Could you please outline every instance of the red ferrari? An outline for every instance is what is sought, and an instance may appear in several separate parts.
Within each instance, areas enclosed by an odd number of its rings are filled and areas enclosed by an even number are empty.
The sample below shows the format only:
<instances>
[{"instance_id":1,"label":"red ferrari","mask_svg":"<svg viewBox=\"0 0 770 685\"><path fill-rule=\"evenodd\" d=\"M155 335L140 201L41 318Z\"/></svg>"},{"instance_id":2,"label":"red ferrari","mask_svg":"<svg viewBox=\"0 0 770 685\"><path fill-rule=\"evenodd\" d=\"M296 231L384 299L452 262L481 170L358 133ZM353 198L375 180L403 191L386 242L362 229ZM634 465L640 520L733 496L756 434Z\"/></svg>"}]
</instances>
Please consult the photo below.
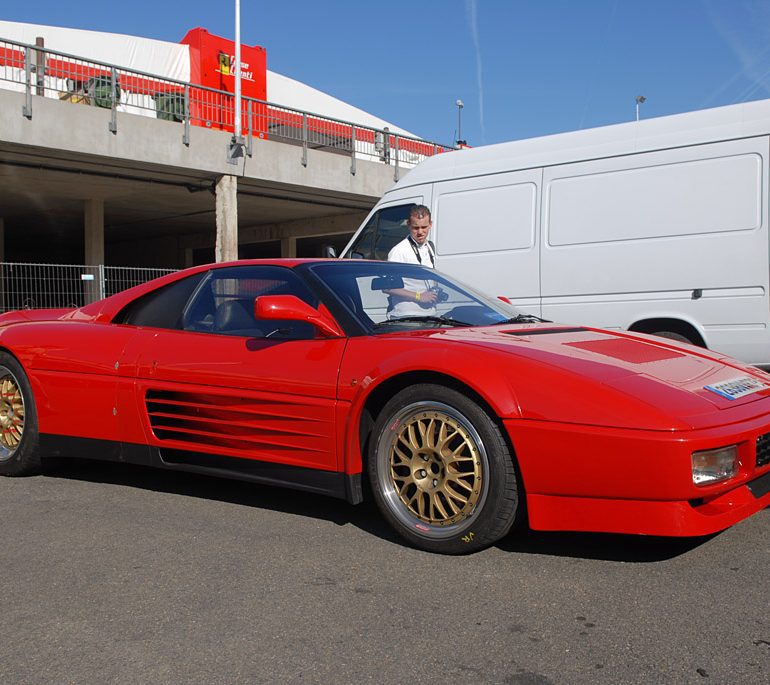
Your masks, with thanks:
<instances>
[{"instance_id":1,"label":"red ferrari","mask_svg":"<svg viewBox=\"0 0 770 685\"><path fill-rule=\"evenodd\" d=\"M422 266L353 260L273 260L200 266L170 275L76 310L26 310L0 315L0 473L14 477L37 472L47 456L92 457L276 484L362 502L364 480L386 520L411 544L437 553L466 553L488 546L507 534L518 518L534 529L695 536L717 532L770 505L770 375L706 350L649 336L543 322Z\"/></svg>"}]
</instances>

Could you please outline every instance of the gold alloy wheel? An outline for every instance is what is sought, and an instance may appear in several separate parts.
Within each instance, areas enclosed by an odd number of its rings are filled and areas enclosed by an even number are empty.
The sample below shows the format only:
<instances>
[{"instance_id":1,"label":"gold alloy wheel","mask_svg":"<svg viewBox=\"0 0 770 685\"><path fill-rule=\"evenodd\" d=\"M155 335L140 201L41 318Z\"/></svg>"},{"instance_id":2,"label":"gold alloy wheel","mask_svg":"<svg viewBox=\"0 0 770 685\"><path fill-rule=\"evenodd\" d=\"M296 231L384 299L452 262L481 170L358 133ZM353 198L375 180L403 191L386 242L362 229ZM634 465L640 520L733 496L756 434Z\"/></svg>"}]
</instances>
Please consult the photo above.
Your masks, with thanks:
<instances>
[{"instance_id":1,"label":"gold alloy wheel","mask_svg":"<svg viewBox=\"0 0 770 685\"><path fill-rule=\"evenodd\" d=\"M19 444L23 435L25 414L24 403L20 388L15 377L7 371L0 379L0 458L12 456Z\"/></svg>"},{"instance_id":2,"label":"gold alloy wheel","mask_svg":"<svg viewBox=\"0 0 770 685\"><path fill-rule=\"evenodd\" d=\"M390 484L401 503L412 516L431 526L449 526L462 521L474 511L483 490L483 472L479 438L473 429L445 411L431 408L423 411L413 411L404 416L390 445Z\"/></svg>"}]
</instances>

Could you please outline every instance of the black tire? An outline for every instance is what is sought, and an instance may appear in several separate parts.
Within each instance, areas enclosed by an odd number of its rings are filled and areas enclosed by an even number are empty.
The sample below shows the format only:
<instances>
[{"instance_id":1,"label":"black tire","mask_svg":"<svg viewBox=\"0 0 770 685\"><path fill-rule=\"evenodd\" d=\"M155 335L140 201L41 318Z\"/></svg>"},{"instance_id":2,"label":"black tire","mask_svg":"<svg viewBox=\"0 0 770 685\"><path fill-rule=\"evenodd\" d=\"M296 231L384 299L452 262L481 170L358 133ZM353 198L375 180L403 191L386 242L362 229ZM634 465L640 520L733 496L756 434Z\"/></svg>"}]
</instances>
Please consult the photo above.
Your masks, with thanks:
<instances>
[{"instance_id":1,"label":"black tire","mask_svg":"<svg viewBox=\"0 0 770 685\"><path fill-rule=\"evenodd\" d=\"M11 476L24 476L38 474L41 470L38 424L33 394L27 377L18 361L8 353L0 352L0 475Z\"/></svg>"},{"instance_id":2,"label":"black tire","mask_svg":"<svg viewBox=\"0 0 770 685\"><path fill-rule=\"evenodd\" d=\"M696 343L684 335L680 333L674 331L666 330L662 330L653 332L652 335L672 340L689 344L695 345Z\"/></svg>"},{"instance_id":3,"label":"black tire","mask_svg":"<svg viewBox=\"0 0 770 685\"><path fill-rule=\"evenodd\" d=\"M519 490L512 455L496 423L473 400L457 391L439 385L423 384L409 387L399 392L385 405L374 425L368 455L368 474L375 500L384 517L397 533L414 546L428 551L446 554L466 554L488 547L506 535L515 521L519 505Z\"/></svg>"}]
</instances>

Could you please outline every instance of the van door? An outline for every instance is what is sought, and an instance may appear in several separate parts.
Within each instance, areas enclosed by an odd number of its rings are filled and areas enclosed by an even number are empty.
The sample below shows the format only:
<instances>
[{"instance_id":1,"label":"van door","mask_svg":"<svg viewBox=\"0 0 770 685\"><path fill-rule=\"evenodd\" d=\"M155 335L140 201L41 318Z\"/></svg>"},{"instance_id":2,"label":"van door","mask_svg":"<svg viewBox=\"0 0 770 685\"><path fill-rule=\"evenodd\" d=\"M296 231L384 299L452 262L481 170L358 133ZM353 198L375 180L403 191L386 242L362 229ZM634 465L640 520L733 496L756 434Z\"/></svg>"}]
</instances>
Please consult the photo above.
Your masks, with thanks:
<instances>
[{"instance_id":1,"label":"van door","mask_svg":"<svg viewBox=\"0 0 770 685\"><path fill-rule=\"evenodd\" d=\"M540 315L539 226L539 188L542 176L541 168L441 182L434 185L433 238L436 244L437 268L488 294L506 296L522 310Z\"/></svg>"}]
</instances>

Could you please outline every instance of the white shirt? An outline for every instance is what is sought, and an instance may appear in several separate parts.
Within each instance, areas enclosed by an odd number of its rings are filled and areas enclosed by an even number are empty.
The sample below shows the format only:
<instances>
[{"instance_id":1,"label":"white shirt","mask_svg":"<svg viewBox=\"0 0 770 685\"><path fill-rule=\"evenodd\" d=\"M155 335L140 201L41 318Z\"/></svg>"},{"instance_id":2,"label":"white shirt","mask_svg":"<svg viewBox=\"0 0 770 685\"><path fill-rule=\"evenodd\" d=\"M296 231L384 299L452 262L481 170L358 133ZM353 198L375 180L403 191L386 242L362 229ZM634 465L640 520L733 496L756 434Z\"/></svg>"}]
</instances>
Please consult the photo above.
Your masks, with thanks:
<instances>
[{"instance_id":1,"label":"white shirt","mask_svg":"<svg viewBox=\"0 0 770 685\"><path fill-rule=\"evenodd\" d=\"M419 247L407 237L393 247L388 254L388 261L416 264L420 264L432 268L434 255L427 240ZM414 300L403 300L396 296L392 296L393 306L388 312L388 319L394 319L409 316L427 316L437 315L435 306L424 307ZM404 289L415 292L420 292L430 289L435 284L430 280L423 280L404 278ZM422 261L418 259L414 248L416 248Z\"/></svg>"}]
</instances>

